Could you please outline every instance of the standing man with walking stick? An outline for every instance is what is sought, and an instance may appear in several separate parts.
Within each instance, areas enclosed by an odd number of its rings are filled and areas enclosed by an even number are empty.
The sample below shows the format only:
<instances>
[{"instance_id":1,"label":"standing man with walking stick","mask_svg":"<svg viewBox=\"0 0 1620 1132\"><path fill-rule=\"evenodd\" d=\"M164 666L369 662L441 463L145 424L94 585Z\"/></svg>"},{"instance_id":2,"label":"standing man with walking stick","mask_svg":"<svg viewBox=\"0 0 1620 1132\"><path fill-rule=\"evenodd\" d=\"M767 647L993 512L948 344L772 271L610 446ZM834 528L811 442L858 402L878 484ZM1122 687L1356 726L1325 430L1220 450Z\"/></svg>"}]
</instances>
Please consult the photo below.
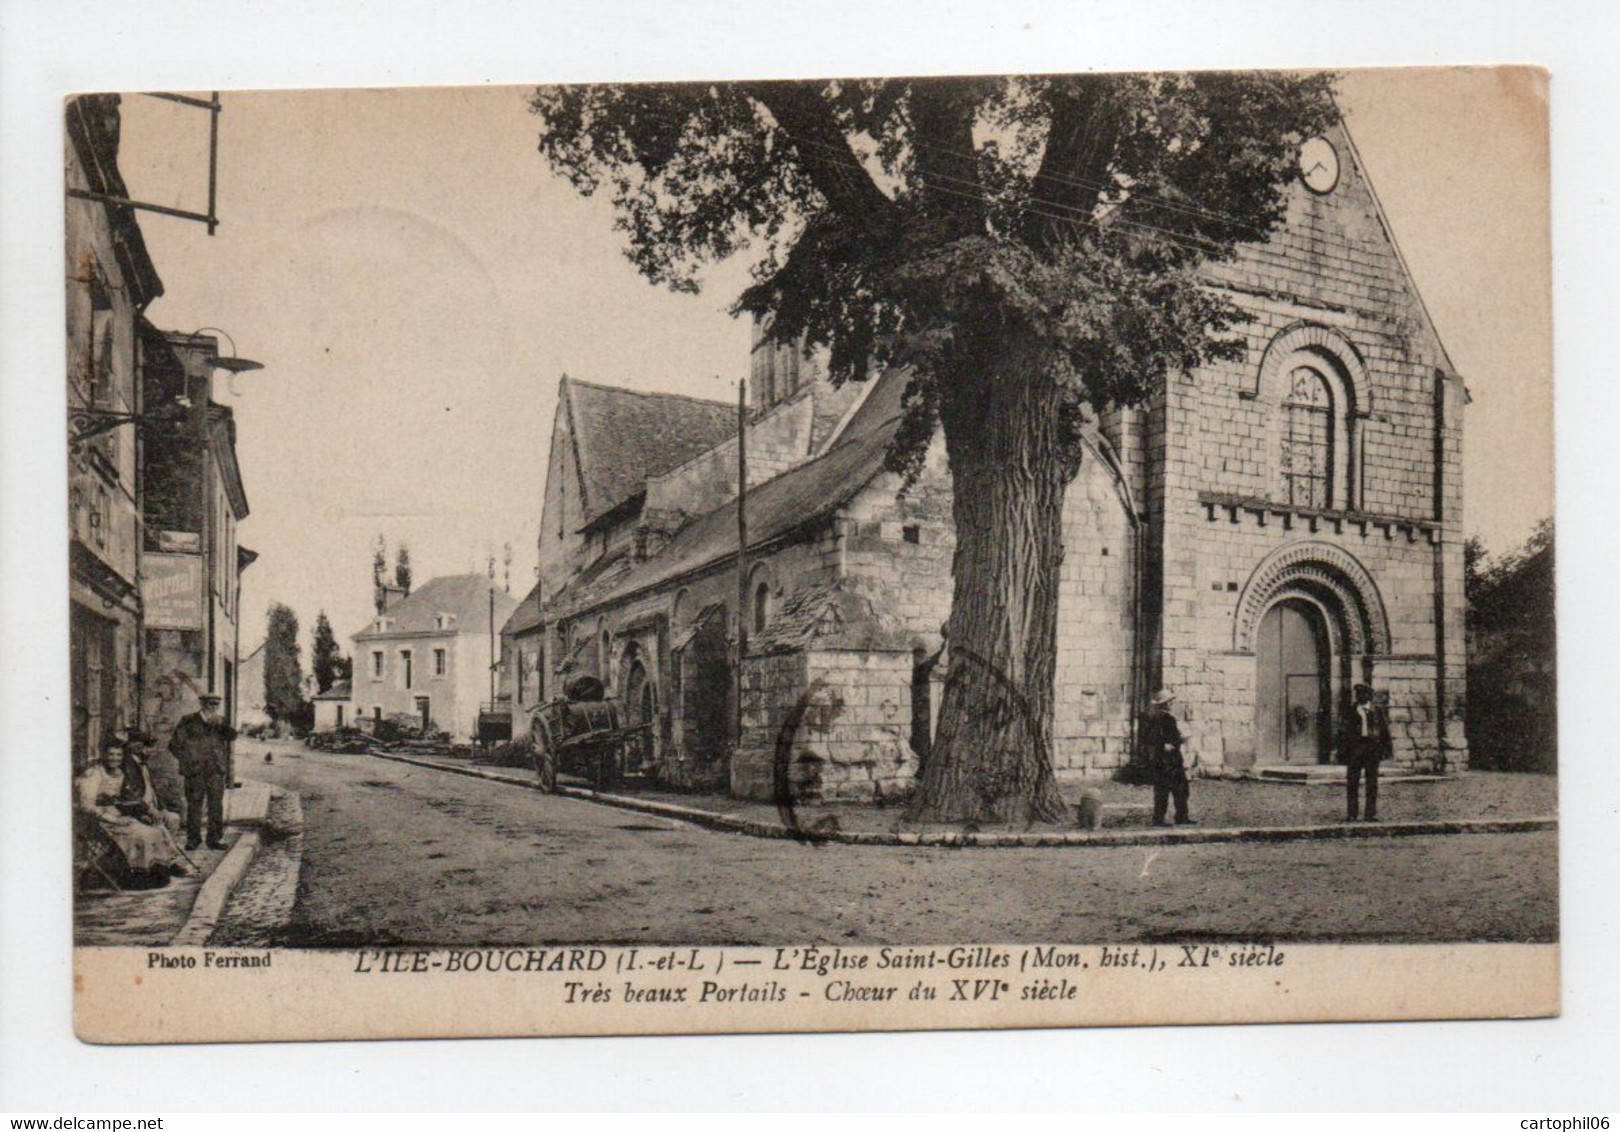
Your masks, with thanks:
<instances>
[{"instance_id":1,"label":"standing man with walking stick","mask_svg":"<svg viewBox=\"0 0 1620 1132\"><path fill-rule=\"evenodd\" d=\"M175 756L185 783L187 849L195 849L201 844L203 809L207 811L207 847L223 849L223 798L231 773L231 743L238 734L219 715L220 695L205 693L199 697L199 710L182 718L176 726L170 741L170 749Z\"/></svg>"}]
</instances>

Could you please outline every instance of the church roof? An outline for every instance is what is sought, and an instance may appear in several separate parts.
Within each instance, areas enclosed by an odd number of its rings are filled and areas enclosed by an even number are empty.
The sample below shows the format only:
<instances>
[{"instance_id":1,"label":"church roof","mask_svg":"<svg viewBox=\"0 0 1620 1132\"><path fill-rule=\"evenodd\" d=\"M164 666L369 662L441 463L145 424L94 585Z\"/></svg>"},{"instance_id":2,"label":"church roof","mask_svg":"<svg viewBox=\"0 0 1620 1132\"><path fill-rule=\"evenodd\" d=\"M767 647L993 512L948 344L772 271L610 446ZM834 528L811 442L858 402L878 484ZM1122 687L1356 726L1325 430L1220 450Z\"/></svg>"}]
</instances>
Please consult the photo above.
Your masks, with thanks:
<instances>
[{"instance_id":1,"label":"church roof","mask_svg":"<svg viewBox=\"0 0 1620 1132\"><path fill-rule=\"evenodd\" d=\"M644 490L647 477L668 472L729 438L736 431L736 406L674 394L641 392L580 381L564 376L563 385L584 492L584 514L587 525Z\"/></svg>"},{"instance_id":2,"label":"church roof","mask_svg":"<svg viewBox=\"0 0 1620 1132\"><path fill-rule=\"evenodd\" d=\"M884 470L885 455L900 423L898 384L902 390L907 376L899 370L884 374L833 446L823 454L749 490L747 511L750 547L765 544L825 516L844 504ZM576 590L565 616L668 581L736 554L738 547L735 501L702 515L682 528L658 554L596 584Z\"/></svg>"},{"instance_id":3,"label":"church roof","mask_svg":"<svg viewBox=\"0 0 1620 1132\"><path fill-rule=\"evenodd\" d=\"M503 635L513 635L525 632L544 624L543 606L541 599L541 584L537 582L520 602L500 630Z\"/></svg>"},{"instance_id":4,"label":"church roof","mask_svg":"<svg viewBox=\"0 0 1620 1132\"><path fill-rule=\"evenodd\" d=\"M483 572L462 575L438 577L427 582L387 610L388 630L380 632L375 629L375 618L363 629L352 636L355 641L392 637L404 634L487 630L490 616L490 581ZM518 603L507 593L496 590L494 596L494 620L498 626L511 615ZM443 613L452 619L441 629L438 618Z\"/></svg>"}]
</instances>

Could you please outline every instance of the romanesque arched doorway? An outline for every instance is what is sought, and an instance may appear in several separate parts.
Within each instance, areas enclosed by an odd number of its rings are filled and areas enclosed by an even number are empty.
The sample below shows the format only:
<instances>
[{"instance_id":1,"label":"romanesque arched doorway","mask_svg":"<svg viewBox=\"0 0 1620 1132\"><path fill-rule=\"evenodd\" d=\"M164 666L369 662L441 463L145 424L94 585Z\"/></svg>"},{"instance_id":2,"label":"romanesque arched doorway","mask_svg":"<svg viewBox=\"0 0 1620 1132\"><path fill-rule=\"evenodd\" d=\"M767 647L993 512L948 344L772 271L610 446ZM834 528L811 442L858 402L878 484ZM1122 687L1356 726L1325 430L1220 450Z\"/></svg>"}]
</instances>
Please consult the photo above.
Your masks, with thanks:
<instances>
[{"instance_id":1,"label":"romanesque arched doorway","mask_svg":"<svg viewBox=\"0 0 1620 1132\"><path fill-rule=\"evenodd\" d=\"M1310 765L1326 761L1329 752L1332 697L1332 638L1323 608L1303 598L1287 598L1272 605L1262 617L1255 634L1256 691L1255 708L1256 762L1263 764Z\"/></svg>"},{"instance_id":2,"label":"romanesque arched doorway","mask_svg":"<svg viewBox=\"0 0 1620 1132\"><path fill-rule=\"evenodd\" d=\"M1390 633L1383 603L1371 574L1345 548L1316 540L1300 540L1276 549L1256 567L1242 593L1234 617L1233 652L1253 657L1253 746L1236 746L1230 765L1308 765L1332 760L1335 727L1348 705L1352 682L1369 677L1377 660L1390 652Z\"/></svg>"}]
</instances>

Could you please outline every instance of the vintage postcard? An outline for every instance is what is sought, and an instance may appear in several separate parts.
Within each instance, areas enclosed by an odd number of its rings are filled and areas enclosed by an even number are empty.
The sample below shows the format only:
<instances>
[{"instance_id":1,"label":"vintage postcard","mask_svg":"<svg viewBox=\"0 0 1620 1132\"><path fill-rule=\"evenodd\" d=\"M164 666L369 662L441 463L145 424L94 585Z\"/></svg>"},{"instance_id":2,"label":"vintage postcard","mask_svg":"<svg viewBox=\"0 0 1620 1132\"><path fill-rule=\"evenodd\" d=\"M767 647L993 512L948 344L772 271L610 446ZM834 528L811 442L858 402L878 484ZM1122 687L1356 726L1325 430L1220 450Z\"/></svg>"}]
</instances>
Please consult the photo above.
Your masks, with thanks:
<instances>
[{"instance_id":1,"label":"vintage postcard","mask_svg":"<svg viewBox=\"0 0 1620 1132\"><path fill-rule=\"evenodd\" d=\"M1547 73L1506 67L1371 71L1076 74L514 87L92 93L64 100L75 1020L82 1039L103 1043L1044 1026L1546 1016L1559 1011Z\"/></svg>"}]
</instances>

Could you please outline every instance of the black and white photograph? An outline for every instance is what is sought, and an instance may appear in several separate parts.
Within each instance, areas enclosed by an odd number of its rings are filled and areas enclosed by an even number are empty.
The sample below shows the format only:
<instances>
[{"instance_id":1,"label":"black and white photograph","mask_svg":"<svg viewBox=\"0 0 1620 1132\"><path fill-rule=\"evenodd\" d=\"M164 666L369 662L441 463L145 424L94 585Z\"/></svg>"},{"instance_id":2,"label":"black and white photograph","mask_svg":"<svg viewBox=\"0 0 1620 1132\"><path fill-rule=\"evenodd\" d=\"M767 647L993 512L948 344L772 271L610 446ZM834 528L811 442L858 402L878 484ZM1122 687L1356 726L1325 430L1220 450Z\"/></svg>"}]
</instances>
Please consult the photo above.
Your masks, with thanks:
<instances>
[{"instance_id":1,"label":"black and white photograph","mask_svg":"<svg viewBox=\"0 0 1620 1132\"><path fill-rule=\"evenodd\" d=\"M1550 1015L1558 1012L1559 907L1547 72L1507 66L1318 71L1186 71L75 94L64 100L70 751L77 1032L88 1042L983 1027ZM1357 984L1397 948L1405 975ZM271 1015L243 1003L261 992L291 1004Z\"/></svg>"}]
</instances>

